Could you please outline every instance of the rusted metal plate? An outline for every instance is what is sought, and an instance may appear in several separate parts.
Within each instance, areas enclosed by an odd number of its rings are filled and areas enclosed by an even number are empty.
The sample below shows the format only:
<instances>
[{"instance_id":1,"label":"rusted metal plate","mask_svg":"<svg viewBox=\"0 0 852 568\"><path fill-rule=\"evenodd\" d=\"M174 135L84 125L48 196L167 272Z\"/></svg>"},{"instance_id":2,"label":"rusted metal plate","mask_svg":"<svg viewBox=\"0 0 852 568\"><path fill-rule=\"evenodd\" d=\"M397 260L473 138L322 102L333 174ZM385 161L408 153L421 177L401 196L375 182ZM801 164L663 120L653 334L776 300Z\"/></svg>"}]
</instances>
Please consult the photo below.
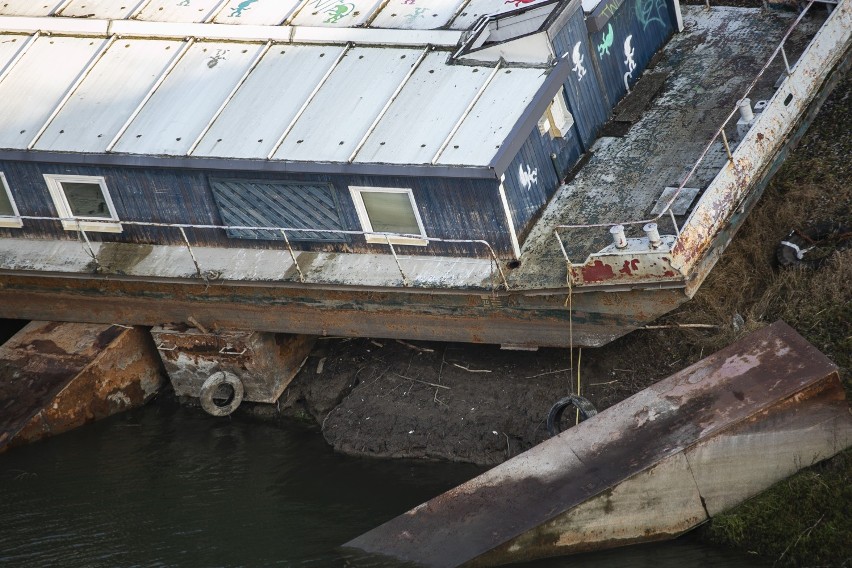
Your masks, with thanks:
<instances>
[{"instance_id":1,"label":"rusted metal plate","mask_svg":"<svg viewBox=\"0 0 852 568\"><path fill-rule=\"evenodd\" d=\"M788 472L852 446L852 421L835 366L784 322L777 322L643 391L533 449L351 541L347 547L425 566L448 567L474 561L487 565L674 536L703 520L702 490L713 495L713 483L701 481L701 472L716 471L717 479L727 466L723 459L702 458L695 448L726 447L720 440L728 435L732 451L745 439L740 432L772 415L779 418L757 428L774 435L750 438L750 446L738 457L753 464L753 480L739 496L729 497L729 502L750 497L755 487L765 488ZM816 414L827 433L813 437L813 424L800 427ZM589 520L597 509L613 516L605 522ZM735 495L739 489L736 481L727 475L728 494ZM690 475L682 475L684 462Z\"/></svg>"},{"instance_id":2,"label":"rusted metal plate","mask_svg":"<svg viewBox=\"0 0 852 568\"><path fill-rule=\"evenodd\" d=\"M157 392L162 382L161 367L149 335L144 329L107 325L51 322L40 321L28 324L0 348L0 451L72 429L82 425L143 404Z\"/></svg>"},{"instance_id":3,"label":"rusted metal plate","mask_svg":"<svg viewBox=\"0 0 852 568\"><path fill-rule=\"evenodd\" d=\"M316 339L314 335L294 335L230 330L209 332L192 327L171 324L152 328L151 332L176 394L180 396L200 397L202 384L213 374L222 371L232 373L244 384L244 400L255 402L275 403L297 373L310 352Z\"/></svg>"}]
</instances>

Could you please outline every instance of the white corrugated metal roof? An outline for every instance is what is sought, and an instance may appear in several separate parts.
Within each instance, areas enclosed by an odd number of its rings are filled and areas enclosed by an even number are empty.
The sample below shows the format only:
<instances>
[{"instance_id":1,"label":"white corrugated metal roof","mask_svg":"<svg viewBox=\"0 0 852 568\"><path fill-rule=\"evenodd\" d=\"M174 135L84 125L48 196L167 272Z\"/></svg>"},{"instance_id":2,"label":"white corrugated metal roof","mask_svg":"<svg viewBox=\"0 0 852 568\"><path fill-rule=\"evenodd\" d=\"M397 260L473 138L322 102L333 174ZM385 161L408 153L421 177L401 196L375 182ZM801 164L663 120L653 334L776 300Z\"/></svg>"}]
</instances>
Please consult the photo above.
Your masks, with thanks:
<instances>
[{"instance_id":1,"label":"white corrugated metal roof","mask_svg":"<svg viewBox=\"0 0 852 568\"><path fill-rule=\"evenodd\" d=\"M292 46L276 46L268 52L214 123L192 155L207 156L265 159L274 148L280 137L305 102L345 48L344 46L315 46L296 45ZM257 112L246 112L254 108Z\"/></svg>"},{"instance_id":2,"label":"white corrugated metal roof","mask_svg":"<svg viewBox=\"0 0 852 568\"><path fill-rule=\"evenodd\" d=\"M54 10L61 6L62 2L58 0L3 0L0 4L0 15L27 16L47 16L53 14Z\"/></svg>"},{"instance_id":3,"label":"white corrugated metal roof","mask_svg":"<svg viewBox=\"0 0 852 568\"><path fill-rule=\"evenodd\" d=\"M14 16L0 20L0 120L0 149L155 156L185 156L301 162L413 165L487 166L545 79L542 69L504 68L492 77L496 63L458 65L450 61L450 52L458 48L459 32L445 30L293 27L192 23L94 20L90 18L14 17L28 9L12 2L2 6ZM102 0L76 0L65 3L61 13L86 16L86 12L133 13L135 17L218 21L247 17L282 21L292 9L279 2L223 0L190 0L193 13L176 14L185 2L158 0L108 3ZM173 33L175 27L215 31L214 39L183 39ZM58 35L37 37L2 31L4 22L12 30L39 30L43 21ZM441 0L432 7L445 20L461 9L455 0ZM329 0L309 0L293 18L310 17ZM110 25L116 35L109 39L102 36ZM396 9L405 5L395 0L385 7ZM379 0L355 0L371 5Z\"/></svg>"},{"instance_id":4,"label":"white corrugated metal roof","mask_svg":"<svg viewBox=\"0 0 852 568\"><path fill-rule=\"evenodd\" d=\"M286 21L300 4L301 0L229 0L220 10L212 21L223 24L235 24L278 25Z\"/></svg>"},{"instance_id":5,"label":"white corrugated metal roof","mask_svg":"<svg viewBox=\"0 0 852 568\"><path fill-rule=\"evenodd\" d=\"M100 19L121 19L129 17L133 11L139 4L139 0L73 0L56 12L56 15L66 17L75 17L79 18L96 17Z\"/></svg>"},{"instance_id":6,"label":"white corrugated metal roof","mask_svg":"<svg viewBox=\"0 0 852 568\"><path fill-rule=\"evenodd\" d=\"M301 7L291 21L292 26L321 26L344 27L358 26L364 24L381 5L381 0L310 0Z\"/></svg>"},{"instance_id":7,"label":"white corrugated metal roof","mask_svg":"<svg viewBox=\"0 0 852 568\"><path fill-rule=\"evenodd\" d=\"M133 17L140 20L166 22L205 22L212 18L222 3L222 0L149 0Z\"/></svg>"},{"instance_id":8,"label":"white corrugated metal roof","mask_svg":"<svg viewBox=\"0 0 852 568\"><path fill-rule=\"evenodd\" d=\"M218 42L198 42L189 49L124 133L114 149L118 152L138 154L169 155L182 155L187 152L247 69L262 46L258 44L245 44Z\"/></svg>"},{"instance_id":9,"label":"white corrugated metal roof","mask_svg":"<svg viewBox=\"0 0 852 568\"><path fill-rule=\"evenodd\" d=\"M409 0L389 0L371 23L371 27L403 29L436 29L444 26L451 21L459 9L465 4L467 0L433 0L426 4L417 4Z\"/></svg>"},{"instance_id":10,"label":"white corrugated metal roof","mask_svg":"<svg viewBox=\"0 0 852 568\"><path fill-rule=\"evenodd\" d=\"M500 14L523 7L534 5L545 0L470 0L453 21L450 28L461 30L469 28L481 17L487 15Z\"/></svg>"},{"instance_id":11,"label":"white corrugated metal roof","mask_svg":"<svg viewBox=\"0 0 852 568\"><path fill-rule=\"evenodd\" d=\"M35 146L37 150L92 152L104 152L126 120L140 103L157 78L179 50L181 42L160 40L122 40L114 43L101 58L41 136Z\"/></svg>"}]
</instances>

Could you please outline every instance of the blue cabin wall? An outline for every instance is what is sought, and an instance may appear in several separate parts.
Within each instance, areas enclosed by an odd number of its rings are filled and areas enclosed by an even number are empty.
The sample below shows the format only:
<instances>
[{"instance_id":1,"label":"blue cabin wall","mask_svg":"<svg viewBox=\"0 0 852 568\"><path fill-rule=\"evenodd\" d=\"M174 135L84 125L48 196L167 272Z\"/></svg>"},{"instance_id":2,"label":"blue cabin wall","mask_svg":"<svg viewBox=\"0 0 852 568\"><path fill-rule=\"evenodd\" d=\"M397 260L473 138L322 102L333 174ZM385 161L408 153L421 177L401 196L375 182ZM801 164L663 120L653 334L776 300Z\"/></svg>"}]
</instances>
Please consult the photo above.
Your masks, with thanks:
<instances>
[{"instance_id":1,"label":"blue cabin wall","mask_svg":"<svg viewBox=\"0 0 852 568\"><path fill-rule=\"evenodd\" d=\"M114 167L51 164L36 162L0 161L0 169L5 175L21 216L57 216L43 174L104 176L120 221L135 221L219 225L223 224L210 184L210 179L234 179L329 183L334 189L344 230L362 231L348 186L411 188L427 235L431 237L488 241L501 256L512 256L512 246L497 180L429 177L379 177L356 175L269 173L238 171L213 171L181 169ZM153 244L184 244L178 229L124 225L120 234L86 232L92 241L130 242ZM186 229L190 242L202 246L253 248L286 248L284 241L275 241L229 238L223 229ZM63 230L59 221L25 220L22 229L0 229L0 237L77 240L77 232ZM390 253L387 246L366 243L362 236L354 234L341 243L317 242L292 242L296 250ZM470 256L488 257L488 252L483 245L432 243L428 247L396 246L403 254Z\"/></svg>"},{"instance_id":2,"label":"blue cabin wall","mask_svg":"<svg viewBox=\"0 0 852 568\"><path fill-rule=\"evenodd\" d=\"M505 172L503 184L517 235L521 241L542 208L554 194L563 178L580 157L583 151L575 122L564 138L553 138L547 133L543 134L535 127Z\"/></svg>"},{"instance_id":3,"label":"blue cabin wall","mask_svg":"<svg viewBox=\"0 0 852 568\"><path fill-rule=\"evenodd\" d=\"M572 69L564 85L569 108L573 115L584 151L589 149L596 139L602 125L609 119L612 108L595 70L592 52L594 48L590 41L582 9L578 9L553 37L552 41L557 57L564 58L570 62Z\"/></svg>"},{"instance_id":4,"label":"blue cabin wall","mask_svg":"<svg viewBox=\"0 0 852 568\"><path fill-rule=\"evenodd\" d=\"M670 0L625 0L606 21L602 18L588 20L590 36L594 48L593 55L610 104L613 108L624 96L628 90L639 78L653 56L673 34L675 27L674 9Z\"/></svg>"}]
</instances>

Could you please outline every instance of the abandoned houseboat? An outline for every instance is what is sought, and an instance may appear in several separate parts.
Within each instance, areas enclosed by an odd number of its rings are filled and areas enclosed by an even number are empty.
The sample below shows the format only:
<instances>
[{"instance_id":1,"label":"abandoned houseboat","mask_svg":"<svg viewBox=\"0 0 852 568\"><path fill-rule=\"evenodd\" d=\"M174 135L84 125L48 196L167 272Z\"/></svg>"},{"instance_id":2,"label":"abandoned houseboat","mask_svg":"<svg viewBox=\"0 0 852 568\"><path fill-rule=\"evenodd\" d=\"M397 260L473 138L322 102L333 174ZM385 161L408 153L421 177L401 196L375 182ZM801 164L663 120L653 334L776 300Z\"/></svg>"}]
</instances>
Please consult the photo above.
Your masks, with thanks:
<instances>
[{"instance_id":1,"label":"abandoned houseboat","mask_svg":"<svg viewBox=\"0 0 852 568\"><path fill-rule=\"evenodd\" d=\"M527 346L601 345L675 308L693 295L833 81L849 65L850 0L841 0L831 12L808 5L803 13L679 6L678 0L151 0L124 3L106 0L6 0L0 11L0 317L158 326L186 322L201 330L433 339Z\"/></svg>"}]
</instances>

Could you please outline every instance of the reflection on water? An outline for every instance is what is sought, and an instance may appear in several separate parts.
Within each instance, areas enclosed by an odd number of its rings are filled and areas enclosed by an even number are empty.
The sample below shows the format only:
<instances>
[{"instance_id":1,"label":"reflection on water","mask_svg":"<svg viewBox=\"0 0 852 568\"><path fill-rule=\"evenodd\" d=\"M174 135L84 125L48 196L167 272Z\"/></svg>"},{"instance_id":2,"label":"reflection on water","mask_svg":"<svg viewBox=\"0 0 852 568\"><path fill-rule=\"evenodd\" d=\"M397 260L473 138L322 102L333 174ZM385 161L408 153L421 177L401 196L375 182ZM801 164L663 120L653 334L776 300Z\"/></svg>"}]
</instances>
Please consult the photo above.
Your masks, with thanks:
<instances>
[{"instance_id":1,"label":"reflection on water","mask_svg":"<svg viewBox=\"0 0 852 568\"><path fill-rule=\"evenodd\" d=\"M339 545L481 471L471 466L352 459L334 454L316 432L227 419L215 420L200 412L159 403L28 447L18 448L0 457L0 565L33 567L162 566L347 566ZM564 566L627 567L708 566L715 567L752 566L744 558L683 541L531 564L541 568Z\"/></svg>"}]
</instances>

